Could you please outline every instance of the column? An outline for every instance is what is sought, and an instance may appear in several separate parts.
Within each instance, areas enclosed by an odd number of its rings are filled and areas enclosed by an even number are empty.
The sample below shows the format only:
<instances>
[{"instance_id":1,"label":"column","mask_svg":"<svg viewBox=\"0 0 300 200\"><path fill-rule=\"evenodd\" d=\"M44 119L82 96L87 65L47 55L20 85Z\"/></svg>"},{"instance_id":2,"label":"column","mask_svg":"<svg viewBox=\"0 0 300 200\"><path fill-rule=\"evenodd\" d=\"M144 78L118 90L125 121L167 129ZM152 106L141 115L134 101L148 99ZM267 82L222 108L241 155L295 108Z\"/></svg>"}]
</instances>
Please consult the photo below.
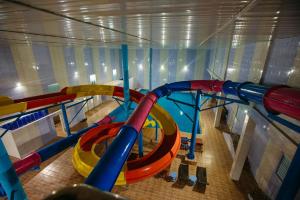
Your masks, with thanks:
<instances>
[{"instance_id":1,"label":"column","mask_svg":"<svg viewBox=\"0 0 300 200\"><path fill-rule=\"evenodd\" d=\"M122 46L122 62L123 76L123 80L124 98L124 106L125 110L127 113L128 115L128 107L130 99L129 86L129 79L128 62L128 46L124 44Z\"/></svg>"},{"instance_id":2,"label":"column","mask_svg":"<svg viewBox=\"0 0 300 200\"><path fill-rule=\"evenodd\" d=\"M200 105L201 99L201 91L197 91L196 98L194 114L193 125L192 130L192 134L190 144L189 151L187 155L188 159L189 159L193 160L195 156L194 155L195 148L196 142L197 133L199 126L199 114L198 109Z\"/></svg>"},{"instance_id":3,"label":"column","mask_svg":"<svg viewBox=\"0 0 300 200\"><path fill-rule=\"evenodd\" d=\"M246 114L242 131L239 141L238 145L234 158L230 173L230 178L233 180L239 180L243 167L249 151L250 146L253 133L256 125L254 121L250 118L248 114Z\"/></svg>"},{"instance_id":4,"label":"column","mask_svg":"<svg viewBox=\"0 0 300 200\"><path fill-rule=\"evenodd\" d=\"M216 109L214 121L214 126L215 128L219 128L221 119L222 112L223 110L223 106L219 106L221 107L217 107ZM219 99L217 105L219 105L224 104L224 100ZM222 93L219 95L222 97L224 97L224 94Z\"/></svg>"}]
</instances>

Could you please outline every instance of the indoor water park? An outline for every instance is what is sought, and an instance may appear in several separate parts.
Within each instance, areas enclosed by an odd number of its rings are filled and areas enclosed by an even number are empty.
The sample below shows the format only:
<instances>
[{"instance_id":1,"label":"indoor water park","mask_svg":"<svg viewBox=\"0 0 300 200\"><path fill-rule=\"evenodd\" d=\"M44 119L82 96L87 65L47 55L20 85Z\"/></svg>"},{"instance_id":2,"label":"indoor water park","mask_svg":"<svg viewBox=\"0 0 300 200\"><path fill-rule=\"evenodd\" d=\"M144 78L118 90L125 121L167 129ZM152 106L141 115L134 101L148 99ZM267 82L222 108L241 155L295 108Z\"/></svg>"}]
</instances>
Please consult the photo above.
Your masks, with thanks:
<instances>
[{"instance_id":1,"label":"indoor water park","mask_svg":"<svg viewBox=\"0 0 300 200\"><path fill-rule=\"evenodd\" d=\"M216 1L194 0L113 0L109 1L101 0L0 0L0 196L0 200L159 200L300 200L300 0L222 0Z\"/></svg>"}]
</instances>

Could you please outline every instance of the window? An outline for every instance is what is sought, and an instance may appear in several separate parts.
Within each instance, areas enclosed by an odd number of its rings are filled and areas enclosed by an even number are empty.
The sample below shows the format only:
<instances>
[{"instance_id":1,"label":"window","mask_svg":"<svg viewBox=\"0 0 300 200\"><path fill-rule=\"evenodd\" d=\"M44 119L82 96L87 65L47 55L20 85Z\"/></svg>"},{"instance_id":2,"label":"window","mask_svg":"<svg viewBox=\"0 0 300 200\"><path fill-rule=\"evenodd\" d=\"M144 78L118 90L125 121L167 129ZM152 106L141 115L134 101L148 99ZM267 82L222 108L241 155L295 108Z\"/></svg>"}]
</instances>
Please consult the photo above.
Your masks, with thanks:
<instances>
[{"instance_id":1,"label":"window","mask_svg":"<svg viewBox=\"0 0 300 200\"><path fill-rule=\"evenodd\" d=\"M290 165L290 160L284 155L283 155L279 163L276 171L276 175L278 176L281 181L283 180L287 173L288 169Z\"/></svg>"}]
</instances>

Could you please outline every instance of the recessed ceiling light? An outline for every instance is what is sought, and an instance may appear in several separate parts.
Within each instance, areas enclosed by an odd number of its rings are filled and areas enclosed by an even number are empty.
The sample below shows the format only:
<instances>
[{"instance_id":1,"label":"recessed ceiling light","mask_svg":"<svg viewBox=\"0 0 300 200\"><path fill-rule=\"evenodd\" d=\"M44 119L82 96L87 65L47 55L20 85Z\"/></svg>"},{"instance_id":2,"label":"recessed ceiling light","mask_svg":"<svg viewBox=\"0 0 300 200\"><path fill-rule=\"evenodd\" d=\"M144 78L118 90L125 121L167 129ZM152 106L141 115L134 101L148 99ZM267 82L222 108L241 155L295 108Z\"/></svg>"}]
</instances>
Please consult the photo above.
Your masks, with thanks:
<instances>
[{"instance_id":1,"label":"recessed ceiling light","mask_svg":"<svg viewBox=\"0 0 300 200\"><path fill-rule=\"evenodd\" d=\"M280 11L277 11L276 14L280 14Z\"/></svg>"}]
</instances>

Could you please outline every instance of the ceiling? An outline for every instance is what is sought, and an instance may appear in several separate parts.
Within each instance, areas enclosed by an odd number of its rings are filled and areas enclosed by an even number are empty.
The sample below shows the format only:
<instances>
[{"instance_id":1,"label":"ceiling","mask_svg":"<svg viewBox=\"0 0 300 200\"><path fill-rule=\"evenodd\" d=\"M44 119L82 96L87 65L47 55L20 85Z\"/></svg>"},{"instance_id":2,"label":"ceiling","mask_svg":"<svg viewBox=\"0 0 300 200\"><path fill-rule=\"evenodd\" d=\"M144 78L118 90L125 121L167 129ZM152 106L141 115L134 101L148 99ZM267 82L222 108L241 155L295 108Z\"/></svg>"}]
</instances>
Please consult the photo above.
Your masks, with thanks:
<instances>
[{"instance_id":1,"label":"ceiling","mask_svg":"<svg viewBox=\"0 0 300 200\"><path fill-rule=\"evenodd\" d=\"M291 37L299 34L300 20L300 8L298 0L289 0L285 1L277 0L184 0L129 0L125 1L117 0L26 0L22 1L2 0L0 4L0 40L21 43L42 42L65 45L95 45L99 46L110 45L118 45L125 43L136 46L154 46L174 48L195 48L205 45L211 38L233 35L234 38L244 38L248 40L268 40L274 31L281 37Z\"/></svg>"}]
</instances>

